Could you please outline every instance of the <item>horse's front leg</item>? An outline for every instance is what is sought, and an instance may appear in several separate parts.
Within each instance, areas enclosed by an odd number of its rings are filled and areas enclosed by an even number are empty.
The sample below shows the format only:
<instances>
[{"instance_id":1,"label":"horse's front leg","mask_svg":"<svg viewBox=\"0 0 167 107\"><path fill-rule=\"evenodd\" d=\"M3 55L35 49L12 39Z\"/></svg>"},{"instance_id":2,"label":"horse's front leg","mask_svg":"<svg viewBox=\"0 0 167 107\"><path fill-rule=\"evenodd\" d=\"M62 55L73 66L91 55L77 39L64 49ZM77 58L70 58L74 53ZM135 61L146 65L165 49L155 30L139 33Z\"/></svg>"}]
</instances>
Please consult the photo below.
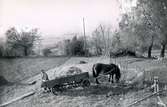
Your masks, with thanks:
<instances>
[{"instance_id":1,"label":"horse's front leg","mask_svg":"<svg viewBox=\"0 0 167 107\"><path fill-rule=\"evenodd\" d=\"M110 82L111 78L111 74L109 74L109 77L108 82Z\"/></svg>"},{"instance_id":2,"label":"horse's front leg","mask_svg":"<svg viewBox=\"0 0 167 107\"><path fill-rule=\"evenodd\" d=\"M112 73L112 81L110 82L114 83L114 79L113 81L114 75Z\"/></svg>"}]
</instances>

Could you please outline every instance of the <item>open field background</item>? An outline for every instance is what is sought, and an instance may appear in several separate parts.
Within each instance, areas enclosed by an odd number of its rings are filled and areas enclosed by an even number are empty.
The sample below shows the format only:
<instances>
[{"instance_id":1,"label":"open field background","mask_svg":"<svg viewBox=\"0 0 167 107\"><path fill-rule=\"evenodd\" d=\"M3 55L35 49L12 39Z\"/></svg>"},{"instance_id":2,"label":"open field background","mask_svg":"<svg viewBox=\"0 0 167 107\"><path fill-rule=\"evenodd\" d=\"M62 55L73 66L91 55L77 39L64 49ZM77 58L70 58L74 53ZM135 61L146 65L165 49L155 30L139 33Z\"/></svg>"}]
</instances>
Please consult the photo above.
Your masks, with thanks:
<instances>
[{"instance_id":1,"label":"open field background","mask_svg":"<svg viewBox=\"0 0 167 107\"><path fill-rule=\"evenodd\" d=\"M38 57L36 58L24 58L10 59L6 59L4 58L0 59L0 74L4 76L7 80L12 82L27 79L38 74L39 72L40 74L41 69L48 70L50 69L58 66L65 62L68 58L69 57Z\"/></svg>"},{"instance_id":2,"label":"open field background","mask_svg":"<svg viewBox=\"0 0 167 107\"><path fill-rule=\"evenodd\" d=\"M13 103L5 107L47 107L45 106L52 107L107 107L126 107L133 102L139 99L152 93L152 92L144 89L140 89L136 88L128 89L124 87L118 88L113 88L111 83L106 82L106 78L100 78L100 81L104 83L100 85L95 85L94 80L90 76L91 82L91 87L84 89L80 87L73 89L67 90L61 93L56 96L50 93L42 93L42 90L40 89L41 79L40 75L35 75L34 70L32 69L36 68L38 70L42 68L46 70L49 69L47 72L49 74L49 78L52 79L56 77L62 75L66 73L66 67L75 66L81 68L85 72L89 72L91 76L91 68L94 63L98 62L109 63L109 58L105 57L71 57L70 59L66 58L60 58L42 59L43 61L35 59L30 59L35 61L31 61L31 65L36 64L34 68L32 67L30 71L33 70L31 73L36 76L32 76L31 78L25 79L20 82L28 82L36 80L38 82L32 86L24 86L15 84L7 86L0 87L0 100L1 104L12 99L17 97L23 94L35 90L36 94ZM141 71L153 71L156 69L160 71L167 72L167 59L165 58L161 60L141 58L123 57L119 57L121 58L111 59L111 62L121 65L122 79L123 80L134 75L133 70ZM156 102L157 101L156 97L153 97L133 106L134 107L157 107ZM163 102L167 104L167 91L164 94L160 96ZM87 61L87 64L78 64L82 60ZM166 75L161 74L162 78L166 78L162 76L166 76ZM44 64L48 64L46 68L45 68ZM27 66L24 66L24 69L27 69ZM13 78L9 76L8 79ZM30 76L24 76L26 78ZM12 80L18 80L16 78ZM22 59L17 59L18 61ZM28 72L24 72L27 74ZM14 65L13 66L15 69Z\"/></svg>"}]
</instances>

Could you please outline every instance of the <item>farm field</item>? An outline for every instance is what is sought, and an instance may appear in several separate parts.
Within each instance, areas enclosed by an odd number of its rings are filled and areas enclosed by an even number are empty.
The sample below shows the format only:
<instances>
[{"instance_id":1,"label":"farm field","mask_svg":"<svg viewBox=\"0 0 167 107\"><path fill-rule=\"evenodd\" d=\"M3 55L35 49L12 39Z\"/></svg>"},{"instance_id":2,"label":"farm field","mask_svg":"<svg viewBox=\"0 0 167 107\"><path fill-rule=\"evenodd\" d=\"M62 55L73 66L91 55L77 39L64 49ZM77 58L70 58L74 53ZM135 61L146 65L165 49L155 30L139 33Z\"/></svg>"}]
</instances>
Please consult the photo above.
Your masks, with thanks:
<instances>
[{"instance_id":1,"label":"farm field","mask_svg":"<svg viewBox=\"0 0 167 107\"><path fill-rule=\"evenodd\" d=\"M6 59L4 58L0 59L0 74L4 76L7 80L13 82L22 80L27 79L38 74L39 74L41 69L48 70L50 69L58 66L65 62L68 58L69 57L39 57L37 58L24 58L10 59Z\"/></svg>"},{"instance_id":2,"label":"farm field","mask_svg":"<svg viewBox=\"0 0 167 107\"><path fill-rule=\"evenodd\" d=\"M31 86L21 86L16 84L11 86L0 87L1 90L0 99L1 104L5 102L32 90L36 92L36 94L15 102L6 106L7 107L126 107L133 102L148 95L152 93L151 91L148 91L144 89L132 88L134 89L127 89L123 87L116 89L112 87L112 84L106 82L104 78L100 79L104 84L99 85L95 85L94 80L93 82L92 77L90 77L91 81L91 86L88 88L84 89L80 87L73 89L67 90L61 93L60 93L56 96L50 93L43 93L40 87L41 80L40 79L40 75L36 75L31 78L21 81L23 82L27 82L35 80L38 82L35 85ZM142 58L120 57L121 58L111 59L111 62L118 64L120 64L122 71L123 78L126 78L125 75L130 76L132 75L129 73L125 73L127 69L132 69L143 70L148 71L155 68L159 68L160 71L162 68L167 70L167 59L159 60L146 59ZM91 68L94 63L98 62L109 63L109 58L105 57L91 57L87 58L83 57L73 57L63 63L61 63L60 66L54 68L47 71L48 75L49 73L49 78L52 79L56 76L59 76L65 74L65 68L63 67L74 66L80 67L84 72L89 72L91 76ZM131 107L156 107L158 106L154 103L157 101L156 97L152 97L137 104ZM163 102L167 104L167 98L166 94L161 96L160 96L163 101ZM86 64L80 64L78 63L82 60L83 60L89 63Z\"/></svg>"}]
</instances>

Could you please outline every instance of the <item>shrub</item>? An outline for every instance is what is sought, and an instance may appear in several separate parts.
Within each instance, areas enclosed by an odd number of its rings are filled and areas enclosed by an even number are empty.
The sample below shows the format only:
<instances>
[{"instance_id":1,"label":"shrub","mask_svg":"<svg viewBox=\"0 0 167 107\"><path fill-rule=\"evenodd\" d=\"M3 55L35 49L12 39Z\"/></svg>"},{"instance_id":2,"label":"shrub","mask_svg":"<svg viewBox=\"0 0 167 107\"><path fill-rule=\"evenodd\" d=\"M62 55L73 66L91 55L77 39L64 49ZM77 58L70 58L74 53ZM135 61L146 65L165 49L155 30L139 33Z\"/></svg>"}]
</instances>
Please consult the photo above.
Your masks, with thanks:
<instances>
[{"instance_id":1,"label":"shrub","mask_svg":"<svg viewBox=\"0 0 167 107\"><path fill-rule=\"evenodd\" d=\"M46 48L44 49L43 50L43 54L44 56L48 56L52 53L50 49Z\"/></svg>"}]
</instances>

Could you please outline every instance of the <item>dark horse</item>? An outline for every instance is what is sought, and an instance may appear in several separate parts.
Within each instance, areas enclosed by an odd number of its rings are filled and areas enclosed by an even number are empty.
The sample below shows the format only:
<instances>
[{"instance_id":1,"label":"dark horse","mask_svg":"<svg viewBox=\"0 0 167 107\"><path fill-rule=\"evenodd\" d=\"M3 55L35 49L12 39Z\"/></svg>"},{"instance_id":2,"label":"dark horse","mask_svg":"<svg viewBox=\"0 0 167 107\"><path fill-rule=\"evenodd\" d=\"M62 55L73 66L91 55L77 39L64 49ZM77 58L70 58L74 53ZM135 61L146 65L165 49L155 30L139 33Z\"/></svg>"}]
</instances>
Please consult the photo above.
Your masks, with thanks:
<instances>
[{"instance_id":1,"label":"dark horse","mask_svg":"<svg viewBox=\"0 0 167 107\"><path fill-rule=\"evenodd\" d=\"M108 75L109 75L109 81L108 79L109 83L112 76L112 82L111 80L112 84L114 82L113 78L115 74L115 78L116 82L119 82L119 80L121 76L120 70L118 66L114 64L107 64L97 63L95 64L94 64L92 69L93 71L93 77L96 78L96 83L99 84L99 82L97 78L99 75L99 74Z\"/></svg>"}]
</instances>

